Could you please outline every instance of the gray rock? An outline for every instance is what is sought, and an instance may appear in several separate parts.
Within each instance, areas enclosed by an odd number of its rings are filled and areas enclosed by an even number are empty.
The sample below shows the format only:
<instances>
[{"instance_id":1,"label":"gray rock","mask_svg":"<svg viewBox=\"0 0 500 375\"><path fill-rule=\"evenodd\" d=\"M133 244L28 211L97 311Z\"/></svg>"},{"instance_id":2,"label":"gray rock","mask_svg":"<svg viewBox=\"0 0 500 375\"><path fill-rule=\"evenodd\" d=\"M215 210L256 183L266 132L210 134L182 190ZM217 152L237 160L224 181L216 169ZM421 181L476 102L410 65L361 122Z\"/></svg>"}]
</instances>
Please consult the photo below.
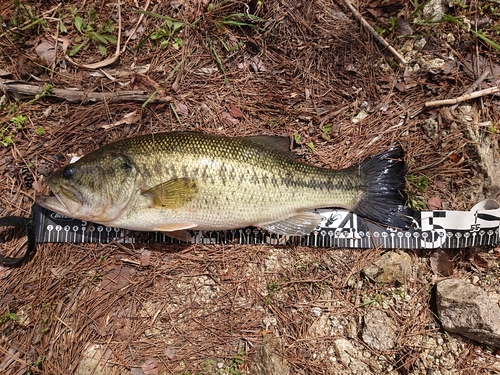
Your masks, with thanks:
<instances>
[{"instance_id":1,"label":"gray rock","mask_svg":"<svg viewBox=\"0 0 500 375\"><path fill-rule=\"evenodd\" d=\"M406 252L400 251L389 251L381 256L378 260L363 269L363 273L368 277L377 282L389 283L393 283L397 282L401 284L405 284L410 276L412 271L412 261L410 256Z\"/></svg>"},{"instance_id":2,"label":"gray rock","mask_svg":"<svg viewBox=\"0 0 500 375\"><path fill-rule=\"evenodd\" d=\"M365 314L364 319L365 325L362 332L362 339L369 347L375 350L389 350L394 348L397 335L396 325L393 319L384 312L377 309L372 309Z\"/></svg>"},{"instance_id":3,"label":"gray rock","mask_svg":"<svg viewBox=\"0 0 500 375\"><path fill-rule=\"evenodd\" d=\"M266 335L264 338L264 342L262 346L257 349L251 360L251 373L255 375L285 375L289 373L289 367L287 361L281 356L275 353L280 350L280 341L276 336L270 335Z\"/></svg>"},{"instance_id":4,"label":"gray rock","mask_svg":"<svg viewBox=\"0 0 500 375\"><path fill-rule=\"evenodd\" d=\"M438 315L444 329L448 331L458 333L464 336L481 343L497 347L500 347L500 308L497 301L489 297L481 288L461 279L449 279L441 281L437 284L437 296L436 294Z\"/></svg>"},{"instance_id":5,"label":"gray rock","mask_svg":"<svg viewBox=\"0 0 500 375\"><path fill-rule=\"evenodd\" d=\"M351 373L358 374L364 374L368 375L374 373L370 369L368 365L361 360L363 356L362 352L357 349L350 341L343 338L339 338L334 341L333 347L338 358L343 365L348 367L351 371Z\"/></svg>"}]
</instances>

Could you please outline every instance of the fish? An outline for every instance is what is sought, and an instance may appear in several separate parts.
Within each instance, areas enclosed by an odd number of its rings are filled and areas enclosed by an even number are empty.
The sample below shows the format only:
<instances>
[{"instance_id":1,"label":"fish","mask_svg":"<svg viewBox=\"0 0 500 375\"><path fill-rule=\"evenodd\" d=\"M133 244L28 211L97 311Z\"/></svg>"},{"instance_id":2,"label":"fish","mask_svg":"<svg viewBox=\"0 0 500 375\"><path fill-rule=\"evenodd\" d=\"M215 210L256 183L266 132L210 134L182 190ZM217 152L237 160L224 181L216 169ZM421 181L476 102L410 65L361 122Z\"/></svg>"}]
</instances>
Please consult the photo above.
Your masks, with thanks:
<instances>
[{"instance_id":1,"label":"fish","mask_svg":"<svg viewBox=\"0 0 500 375\"><path fill-rule=\"evenodd\" d=\"M149 134L123 139L106 145L59 169L46 178L46 182L53 194L37 196L36 202L43 207L63 215L103 225L137 231L158 231L186 241L187 230L228 230L251 226L262 228L270 232L290 236L304 236L314 231L320 223L321 217L314 209L331 207L347 209L366 219L387 227L408 228L411 223L411 211L405 204L406 168L403 149L397 145L344 169L336 170L316 166L302 162L290 150L290 138L280 136L261 136L231 137L219 135L179 131Z\"/></svg>"}]
</instances>

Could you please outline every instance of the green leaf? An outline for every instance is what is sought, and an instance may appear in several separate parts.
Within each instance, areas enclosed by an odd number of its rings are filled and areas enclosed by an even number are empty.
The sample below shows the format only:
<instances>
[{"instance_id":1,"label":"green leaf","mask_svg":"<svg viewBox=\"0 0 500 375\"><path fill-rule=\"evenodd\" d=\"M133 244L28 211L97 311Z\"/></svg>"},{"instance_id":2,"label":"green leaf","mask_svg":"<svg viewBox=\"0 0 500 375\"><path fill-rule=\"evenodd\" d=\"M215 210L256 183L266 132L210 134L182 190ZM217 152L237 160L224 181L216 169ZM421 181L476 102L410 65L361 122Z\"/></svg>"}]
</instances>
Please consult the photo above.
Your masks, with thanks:
<instances>
[{"instance_id":1,"label":"green leaf","mask_svg":"<svg viewBox=\"0 0 500 375\"><path fill-rule=\"evenodd\" d=\"M91 22L94 22L95 21L97 16L96 11L93 7L89 12L89 17Z\"/></svg>"},{"instance_id":2,"label":"green leaf","mask_svg":"<svg viewBox=\"0 0 500 375\"><path fill-rule=\"evenodd\" d=\"M172 29L173 33L174 33L181 29L182 28L184 24L181 22L174 22L173 25Z\"/></svg>"},{"instance_id":3,"label":"green leaf","mask_svg":"<svg viewBox=\"0 0 500 375\"><path fill-rule=\"evenodd\" d=\"M117 39L116 36L107 34L105 35L103 35L107 40L109 42L112 44L116 44L117 43Z\"/></svg>"},{"instance_id":4,"label":"green leaf","mask_svg":"<svg viewBox=\"0 0 500 375\"><path fill-rule=\"evenodd\" d=\"M79 16L75 16L74 21L75 26L79 32L82 32L83 28L85 28L84 23L85 25L85 21Z\"/></svg>"},{"instance_id":5,"label":"green leaf","mask_svg":"<svg viewBox=\"0 0 500 375\"><path fill-rule=\"evenodd\" d=\"M89 32L89 37L91 37L93 39L97 40L102 43L104 44L108 44L108 41L105 36L104 36L100 34L95 32L91 32L90 34Z\"/></svg>"},{"instance_id":6,"label":"green leaf","mask_svg":"<svg viewBox=\"0 0 500 375\"><path fill-rule=\"evenodd\" d=\"M70 57L76 55L84 45L84 43L83 43L82 44L74 45L68 53L68 57L69 55Z\"/></svg>"},{"instance_id":7,"label":"green leaf","mask_svg":"<svg viewBox=\"0 0 500 375\"><path fill-rule=\"evenodd\" d=\"M167 40L163 40L160 45L161 48L164 49L168 47L169 42L168 38Z\"/></svg>"},{"instance_id":8,"label":"green leaf","mask_svg":"<svg viewBox=\"0 0 500 375\"><path fill-rule=\"evenodd\" d=\"M331 132L332 128L333 128L332 124L327 124L322 127L322 131L323 133L327 133Z\"/></svg>"},{"instance_id":9,"label":"green leaf","mask_svg":"<svg viewBox=\"0 0 500 375\"><path fill-rule=\"evenodd\" d=\"M176 38L172 45L173 48L177 50L179 50L183 45L183 40L180 38Z\"/></svg>"},{"instance_id":10,"label":"green leaf","mask_svg":"<svg viewBox=\"0 0 500 375\"><path fill-rule=\"evenodd\" d=\"M59 31L62 33L67 33L67 29L63 22L61 21L63 20L59 20Z\"/></svg>"},{"instance_id":11,"label":"green leaf","mask_svg":"<svg viewBox=\"0 0 500 375\"><path fill-rule=\"evenodd\" d=\"M294 133L293 139L294 137L294 141L296 144L300 144L301 138L300 134L296 133L295 135Z\"/></svg>"},{"instance_id":12,"label":"green leaf","mask_svg":"<svg viewBox=\"0 0 500 375\"><path fill-rule=\"evenodd\" d=\"M107 51L105 46L101 44L99 44L98 47L99 51L102 56L106 56L107 55Z\"/></svg>"},{"instance_id":13,"label":"green leaf","mask_svg":"<svg viewBox=\"0 0 500 375\"><path fill-rule=\"evenodd\" d=\"M315 149L314 143L313 142L309 142L307 145L311 153L314 153Z\"/></svg>"}]
</instances>

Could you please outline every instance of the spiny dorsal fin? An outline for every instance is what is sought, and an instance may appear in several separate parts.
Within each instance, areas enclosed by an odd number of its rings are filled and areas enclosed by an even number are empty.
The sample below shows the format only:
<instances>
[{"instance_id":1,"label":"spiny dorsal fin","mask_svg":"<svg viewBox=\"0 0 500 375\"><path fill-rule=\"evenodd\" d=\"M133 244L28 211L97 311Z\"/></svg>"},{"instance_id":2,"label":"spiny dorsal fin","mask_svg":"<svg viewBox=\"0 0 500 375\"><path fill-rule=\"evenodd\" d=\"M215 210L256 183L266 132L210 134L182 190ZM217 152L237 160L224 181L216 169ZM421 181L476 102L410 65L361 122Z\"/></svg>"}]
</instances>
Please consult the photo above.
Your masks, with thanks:
<instances>
[{"instance_id":1,"label":"spiny dorsal fin","mask_svg":"<svg viewBox=\"0 0 500 375\"><path fill-rule=\"evenodd\" d=\"M195 180L188 178L181 178L167 181L156 186L142 193L151 197L151 207L155 208L164 207L173 209L183 207L198 195L198 188Z\"/></svg>"}]
</instances>

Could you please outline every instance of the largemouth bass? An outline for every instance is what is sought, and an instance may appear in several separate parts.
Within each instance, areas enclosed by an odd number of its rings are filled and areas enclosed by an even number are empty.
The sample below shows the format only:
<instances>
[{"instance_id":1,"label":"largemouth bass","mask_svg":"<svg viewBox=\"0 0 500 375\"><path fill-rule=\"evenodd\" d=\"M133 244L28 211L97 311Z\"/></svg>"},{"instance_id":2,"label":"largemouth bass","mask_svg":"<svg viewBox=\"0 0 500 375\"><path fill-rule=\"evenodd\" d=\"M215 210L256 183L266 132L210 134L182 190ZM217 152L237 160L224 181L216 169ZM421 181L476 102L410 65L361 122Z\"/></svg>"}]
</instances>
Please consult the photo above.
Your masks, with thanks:
<instances>
[{"instance_id":1,"label":"largemouth bass","mask_svg":"<svg viewBox=\"0 0 500 375\"><path fill-rule=\"evenodd\" d=\"M64 215L109 226L142 231L161 231L179 238L179 233L188 229L207 230L223 230L254 226L263 228L275 233L287 235L305 235L313 231L319 224L321 217L312 211L316 208L329 207L346 208L369 220L388 226L402 228L408 227L410 212L405 206L404 195L406 169L401 148L393 148L371 157L363 162L341 170L332 170L309 165L295 160L289 153L289 139L285 137L263 136L230 138L225 136L186 132L173 132L138 136L109 144L56 171L46 179L54 196L39 196L36 201L44 207Z\"/></svg>"}]
</instances>

